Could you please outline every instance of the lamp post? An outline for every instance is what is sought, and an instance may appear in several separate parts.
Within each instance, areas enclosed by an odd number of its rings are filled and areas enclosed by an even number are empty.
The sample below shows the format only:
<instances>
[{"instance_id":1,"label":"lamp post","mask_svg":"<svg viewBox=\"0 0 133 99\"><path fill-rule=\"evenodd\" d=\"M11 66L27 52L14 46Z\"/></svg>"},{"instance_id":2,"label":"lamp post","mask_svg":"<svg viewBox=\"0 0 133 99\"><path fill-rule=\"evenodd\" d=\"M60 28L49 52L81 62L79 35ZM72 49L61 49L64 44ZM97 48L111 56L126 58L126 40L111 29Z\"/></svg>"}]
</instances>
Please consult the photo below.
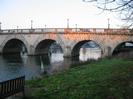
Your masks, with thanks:
<instances>
[{"instance_id":1,"label":"lamp post","mask_svg":"<svg viewBox=\"0 0 133 99\"><path fill-rule=\"evenodd\" d=\"M69 17L67 20L67 28L69 28Z\"/></svg>"},{"instance_id":2,"label":"lamp post","mask_svg":"<svg viewBox=\"0 0 133 99\"><path fill-rule=\"evenodd\" d=\"M1 29L1 25L2 23L0 21L0 31Z\"/></svg>"},{"instance_id":3,"label":"lamp post","mask_svg":"<svg viewBox=\"0 0 133 99\"><path fill-rule=\"evenodd\" d=\"M44 31L46 32L47 31L46 27L47 27L46 23L45 26Z\"/></svg>"},{"instance_id":4,"label":"lamp post","mask_svg":"<svg viewBox=\"0 0 133 99\"><path fill-rule=\"evenodd\" d=\"M108 17L108 30L110 27L110 19Z\"/></svg>"},{"instance_id":5,"label":"lamp post","mask_svg":"<svg viewBox=\"0 0 133 99\"><path fill-rule=\"evenodd\" d=\"M45 28L46 30L46 26L47 26L45 23Z\"/></svg>"},{"instance_id":6,"label":"lamp post","mask_svg":"<svg viewBox=\"0 0 133 99\"><path fill-rule=\"evenodd\" d=\"M75 24L76 30L77 33L77 24Z\"/></svg>"},{"instance_id":7,"label":"lamp post","mask_svg":"<svg viewBox=\"0 0 133 99\"><path fill-rule=\"evenodd\" d=\"M18 27L17 25L17 33L18 31L19 25Z\"/></svg>"},{"instance_id":8,"label":"lamp post","mask_svg":"<svg viewBox=\"0 0 133 99\"><path fill-rule=\"evenodd\" d=\"M33 29L33 20L31 20L31 29Z\"/></svg>"}]
</instances>

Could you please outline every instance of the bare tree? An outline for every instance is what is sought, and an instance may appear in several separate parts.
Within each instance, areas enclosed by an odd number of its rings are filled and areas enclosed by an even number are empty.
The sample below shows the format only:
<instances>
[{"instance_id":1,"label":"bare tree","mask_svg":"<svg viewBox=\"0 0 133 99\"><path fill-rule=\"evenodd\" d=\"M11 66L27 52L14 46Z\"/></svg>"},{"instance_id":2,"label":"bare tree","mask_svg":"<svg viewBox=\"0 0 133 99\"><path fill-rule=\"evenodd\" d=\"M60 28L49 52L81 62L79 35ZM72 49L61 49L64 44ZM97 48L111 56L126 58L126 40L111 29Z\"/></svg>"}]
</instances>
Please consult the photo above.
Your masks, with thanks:
<instances>
[{"instance_id":1,"label":"bare tree","mask_svg":"<svg viewBox=\"0 0 133 99\"><path fill-rule=\"evenodd\" d=\"M122 20L126 21L127 25L130 27L132 27L133 25L133 0L83 0L83 2L92 2L96 3L96 5L98 8L103 10L104 11L118 12L120 15Z\"/></svg>"}]
</instances>

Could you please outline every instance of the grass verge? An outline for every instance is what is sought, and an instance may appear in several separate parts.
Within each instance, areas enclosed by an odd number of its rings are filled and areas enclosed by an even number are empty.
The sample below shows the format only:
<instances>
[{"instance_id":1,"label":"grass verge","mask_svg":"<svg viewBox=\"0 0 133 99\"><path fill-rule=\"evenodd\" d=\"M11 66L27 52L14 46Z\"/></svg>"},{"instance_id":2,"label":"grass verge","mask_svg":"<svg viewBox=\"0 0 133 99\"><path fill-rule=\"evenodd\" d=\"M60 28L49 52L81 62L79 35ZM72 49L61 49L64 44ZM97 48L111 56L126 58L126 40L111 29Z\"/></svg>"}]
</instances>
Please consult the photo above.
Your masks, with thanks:
<instances>
[{"instance_id":1,"label":"grass verge","mask_svg":"<svg viewBox=\"0 0 133 99\"><path fill-rule=\"evenodd\" d=\"M45 77L40 79L32 80L27 81L26 84L31 91L30 90L30 94L27 95L26 99L133 99L133 59L119 59L113 58L111 59L102 59L99 61L95 62L91 62L90 64L78 66L79 67L70 68L69 70L56 74L52 76Z\"/></svg>"}]
</instances>

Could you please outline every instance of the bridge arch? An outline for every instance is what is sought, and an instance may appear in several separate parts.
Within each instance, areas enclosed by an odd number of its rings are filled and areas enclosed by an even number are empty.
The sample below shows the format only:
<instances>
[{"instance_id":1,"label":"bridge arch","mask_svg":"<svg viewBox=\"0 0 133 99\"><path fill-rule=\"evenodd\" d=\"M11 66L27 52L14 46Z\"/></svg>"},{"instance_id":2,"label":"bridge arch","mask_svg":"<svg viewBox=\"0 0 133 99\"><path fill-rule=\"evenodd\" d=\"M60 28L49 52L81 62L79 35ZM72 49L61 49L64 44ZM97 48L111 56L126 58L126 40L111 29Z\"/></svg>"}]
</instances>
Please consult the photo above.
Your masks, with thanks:
<instances>
[{"instance_id":1,"label":"bridge arch","mask_svg":"<svg viewBox=\"0 0 133 99\"><path fill-rule=\"evenodd\" d=\"M54 39L43 39L45 40L41 40L35 47L34 53L35 55L44 54L48 54L49 52L50 46L57 41L53 40ZM58 44L61 48L63 50L62 46L59 44Z\"/></svg>"},{"instance_id":2,"label":"bridge arch","mask_svg":"<svg viewBox=\"0 0 133 99\"><path fill-rule=\"evenodd\" d=\"M129 48L124 48L126 43L129 43L133 45L133 41L131 40L127 40L117 43L116 44L113 48L112 53L112 55L118 54L120 52L131 52L132 51L133 53L133 46L132 46Z\"/></svg>"},{"instance_id":3,"label":"bridge arch","mask_svg":"<svg viewBox=\"0 0 133 99\"><path fill-rule=\"evenodd\" d=\"M11 43L13 44L14 43L16 47L20 46L22 44L25 47L27 53L29 53L29 45L28 42L26 40L22 35L16 36L15 35L12 35L12 36L11 35L6 37L6 39L2 43L0 46L1 46L1 51L3 53L4 50L5 50L6 47L9 47ZM18 46L17 46L18 43ZM13 43L12 42L13 42ZM10 44L9 43L10 43ZM20 45L19 44L20 44ZM12 47L13 47L13 46Z\"/></svg>"},{"instance_id":4,"label":"bridge arch","mask_svg":"<svg viewBox=\"0 0 133 99\"><path fill-rule=\"evenodd\" d=\"M91 41L98 45L98 46L101 50L101 55L103 51L103 48L101 44L93 40L83 40L81 41L80 41L74 44L73 45L71 53L72 58L74 56L79 56L80 49L82 46L83 45L86 43Z\"/></svg>"},{"instance_id":5,"label":"bridge arch","mask_svg":"<svg viewBox=\"0 0 133 99\"><path fill-rule=\"evenodd\" d=\"M34 52L36 55L41 54L48 54L50 46L51 46L51 44L55 42L55 40L47 39L40 41L35 48L35 52Z\"/></svg>"},{"instance_id":6,"label":"bridge arch","mask_svg":"<svg viewBox=\"0 0 133 99\"><path fill-rule=\"evenodd\" d=\"M52 43L56 42L62 49L63 50L64 50L63 44L62 44L54 38L52 38L48 35L50 34L46 34L44 37L44 35L40 35L35 41L33 44L32 49L32 53L33 55L44 54L48 54L49 47L50 47ZM43 44L44 46L45 47L42 46ZM38 49L41 48L40 50ZM41 51L41 49L42 49L42 50ZM39 53L39 51L40 51L40 52ZM64 52L65 51L63 51L63 52Z\"/></svg>"}]
</instances>

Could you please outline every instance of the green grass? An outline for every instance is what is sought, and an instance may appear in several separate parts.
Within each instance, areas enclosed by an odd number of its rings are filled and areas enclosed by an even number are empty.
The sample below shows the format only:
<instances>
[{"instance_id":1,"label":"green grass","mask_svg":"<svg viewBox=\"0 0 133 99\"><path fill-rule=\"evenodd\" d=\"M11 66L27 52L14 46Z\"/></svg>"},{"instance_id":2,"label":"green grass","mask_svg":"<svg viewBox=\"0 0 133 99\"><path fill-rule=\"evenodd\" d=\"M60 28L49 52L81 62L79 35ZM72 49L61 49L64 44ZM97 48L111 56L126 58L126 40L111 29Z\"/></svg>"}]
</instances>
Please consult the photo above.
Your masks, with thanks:
<instances>
[{"instance_id":1,"label":"green grass","mask_svg":"<svg viewBox=\"0 0 133 99\"><path fill-rule=\"evenodd\" d=\"M119 59L113 58L115 59L103 59L99 61L95 62L91 62L90 64L78 66L79 67L75 67L63 72L56 74L52 76L44 77L40 79L32 80L26 82L28 83L26 83L30 90L32 90L30 94L27 95L27 99L133 99L133 59L127 60L129 59Z\"/></svg>"}]
</instances>

